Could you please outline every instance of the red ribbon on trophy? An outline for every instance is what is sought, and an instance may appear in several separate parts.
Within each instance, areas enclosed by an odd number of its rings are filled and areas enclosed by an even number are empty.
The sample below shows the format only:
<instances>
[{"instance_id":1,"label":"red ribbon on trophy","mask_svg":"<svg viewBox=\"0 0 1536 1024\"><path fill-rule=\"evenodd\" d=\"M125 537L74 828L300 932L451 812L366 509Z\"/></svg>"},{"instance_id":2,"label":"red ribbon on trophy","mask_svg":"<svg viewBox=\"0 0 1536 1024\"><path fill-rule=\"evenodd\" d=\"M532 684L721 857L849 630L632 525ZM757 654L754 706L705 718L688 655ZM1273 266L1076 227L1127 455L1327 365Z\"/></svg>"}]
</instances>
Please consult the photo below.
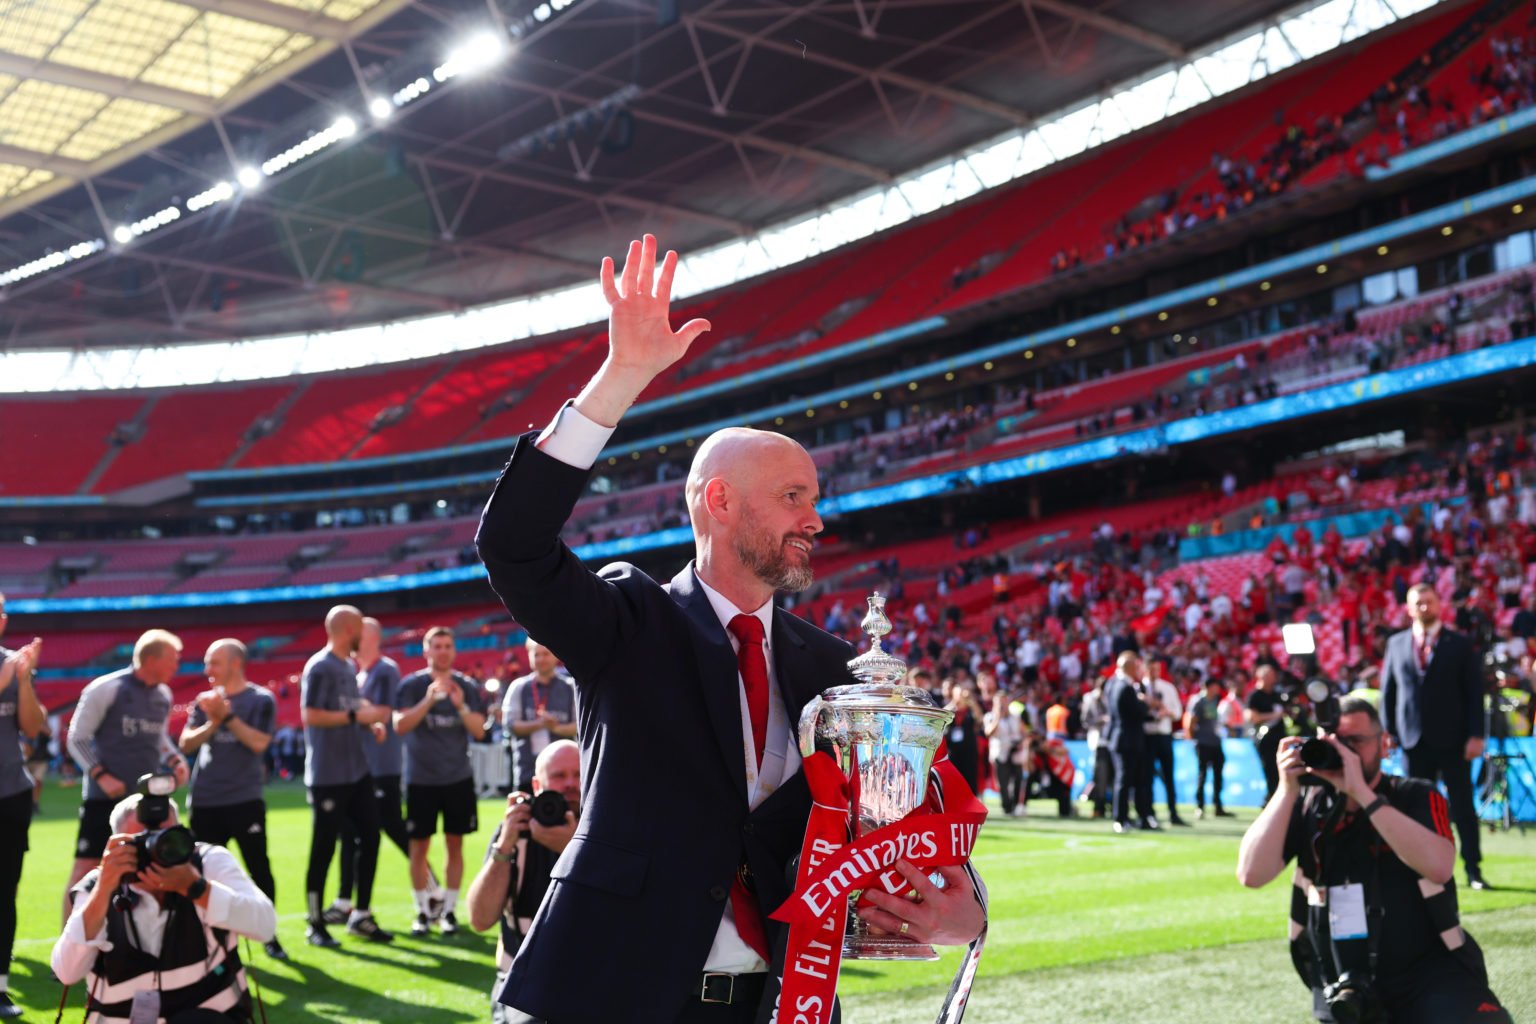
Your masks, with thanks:
<instances>
[{"instance_id":1,"label":"red ribbon on trophy","mask_svg":"<svg viewBox=\"0 0 1536 1024\"><path fill-rule=\"evenodd\" d=\"M770 916L789 925L775 1019L783 1024L830 1024L851 894L879 887L894 895L907 891L908 883L893 865L903 859L924 871L968 862L987 810L951 763L941 745L924 805L898 820L849 843L850 792L848 780L830 755L818 751L802 761L813 803L800 860L794 894ZM971 946L939 1020L960 1020L979 958L985 930Z\"/></svg>"}]
</instances>

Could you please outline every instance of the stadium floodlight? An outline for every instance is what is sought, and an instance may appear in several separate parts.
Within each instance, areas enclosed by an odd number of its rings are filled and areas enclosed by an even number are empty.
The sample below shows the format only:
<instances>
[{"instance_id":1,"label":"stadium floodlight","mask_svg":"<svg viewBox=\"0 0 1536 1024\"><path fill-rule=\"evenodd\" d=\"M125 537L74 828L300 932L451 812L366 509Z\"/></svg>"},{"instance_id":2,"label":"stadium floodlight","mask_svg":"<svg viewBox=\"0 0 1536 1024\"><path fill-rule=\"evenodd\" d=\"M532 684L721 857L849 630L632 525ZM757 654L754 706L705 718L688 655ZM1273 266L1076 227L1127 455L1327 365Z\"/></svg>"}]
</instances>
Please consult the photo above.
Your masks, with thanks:
<instances>
[{"instance_id":1,"label":"stadium floodlight","mask_svg":"<svg viewBox=\"0 0 1536 1024\"><path fill-rule=\"evenodd\" d=\"M542 3L533 9L532 14L533 18L537 21L542 22L546 21L552 16L553 10L549 3Z\"/></svg>"},{"instance_id":2,"label":"stadium floodlight","mask_svg":"<svg viewBox=\"0 0 1536 1024\"><path fill-rule=\"evenodd\" d=\"M131 228L126 225L118 225L113 228L112 234L114 241L121 245L125 245L132 241L134 236Z\"/></svg>"},{"instance_id":3,"label":"stadium floodlight","mask_svg":"<svg viewBox=\"0 0 1536 1024\"><path fill-rule=\"evenodd\" d=\"M470 75L483 71L500 61L508 52L507 42L500 33L490 30L482 30L471 35L449 52L445 61L432 72L437 82L445 82L453 77Z\"/></svg>"},{"instance_id":4,"label":"stadium floodlight","mask_svg":"<svg viewBox=\"0 0 1536 1024\"><path fill-rule=\"evenodd\" d=\"M337 118L330 127L329 131L334 133L337 139L347 138L356 134L358 130L357 121L348 114Z\"/></svg>"},{"instance_id":5,"label":"stadium floodlight","mask_svg":"<svg viewBox=\"0 0 1536 1024\"><path fill-rule=\"evenodd\" d=\"M368 102L368 110L371 116L377 121L387 121L393 114L396 105L389 99L382 96L375 96Z\"/></svg>"},{"instance_id":6,"label":"stadium floodlight","mask_svg":"<svg viewBox=\"0 0 1536 1024\"><path fill-rule=\"evenodd\" d=\"M242 188L248 191L258 189L264 181L264 175L257 167L246 165L239 168L236 173L236 180Z\"/></svg>"},{"instance_id":7,"label":"stadium floodlight","mask_svg":"<svg viewBox=\"0 0 1536 1024\"><path fill-rule=\"evenodd\" d=\"M105 247L105 242L99 238L90 241L78 243L65 250L53 251L33 260L0 273L0 287L4 287L93 254Z\"/></svg>"},{"instance_id":8,"label":"stadium floodlight","mask_svg":"<svg viewBox=\"0 0 1536 1024\"><path fill-rule=\"evenodd\" d=\"M227 181L222 181L207 189L191 197L186 203L187 211L195 213L205 208L230 199L234 194L234 185Z\"/></svg>"}]
</instances>

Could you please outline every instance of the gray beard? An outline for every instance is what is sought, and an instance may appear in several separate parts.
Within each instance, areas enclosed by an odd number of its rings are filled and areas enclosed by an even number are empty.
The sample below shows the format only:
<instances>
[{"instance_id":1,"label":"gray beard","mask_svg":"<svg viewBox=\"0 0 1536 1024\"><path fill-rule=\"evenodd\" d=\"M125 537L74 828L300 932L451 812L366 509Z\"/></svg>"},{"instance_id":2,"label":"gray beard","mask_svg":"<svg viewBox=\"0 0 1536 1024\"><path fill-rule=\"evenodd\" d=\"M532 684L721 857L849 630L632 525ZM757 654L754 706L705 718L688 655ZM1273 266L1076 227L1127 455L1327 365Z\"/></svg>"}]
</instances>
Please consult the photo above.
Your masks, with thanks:
<instances>
[{"instance_id":1,"label":"gray beard","mask_svg":"<svg viewBox=\"0 0 1536 1024\"><path fill-rule=\"evenodd\" d=\"M784 556L782 548L767 550L751 546L743 537L737 537L733 545L735 552L742 563L762 581L780 592L798 593L807 589L814 580L814 570L808 563L802 566L792 566Z\"/></svg>"}]
</instances>

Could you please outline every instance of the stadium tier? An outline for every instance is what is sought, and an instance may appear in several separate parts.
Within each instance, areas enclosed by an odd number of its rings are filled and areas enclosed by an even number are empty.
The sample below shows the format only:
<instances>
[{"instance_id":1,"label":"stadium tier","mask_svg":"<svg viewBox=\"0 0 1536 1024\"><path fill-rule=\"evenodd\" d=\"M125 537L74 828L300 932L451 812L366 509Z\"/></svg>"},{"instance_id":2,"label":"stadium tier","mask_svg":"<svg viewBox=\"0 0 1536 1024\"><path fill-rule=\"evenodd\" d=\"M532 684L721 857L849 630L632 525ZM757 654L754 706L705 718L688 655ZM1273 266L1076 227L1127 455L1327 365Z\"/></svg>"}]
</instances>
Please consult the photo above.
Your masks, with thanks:
<instances>
[{"instance_id":1,"label":"stadium tier","mask_svg":"<svg viewBox=\"0 0 1536 1024\"><path fill-rule=\"evenodd\" d=\"M1215 176L1221 159L1257 160L1299 126L1359 113L1366 99L1411 70L1424 80L1416 89L1466 105L1482 102L1479 89L1453 89L1447 84L1487 61L1492 40L1518 22L1519 11L1469 39L1456 33L1483 15L1475 6L1452 8L1370 41L1355 52L1332 54L1221 103L1155 126L917 223L735 290L689 304L678 316L708 315L718 324L673 371L654 382L642 401L678 394L942 314L973 308L1041 281L1054 253L1076 251L1075 264L1106 260L1125 247L1105 242L1125 233L1116 197L1209 197L1223 191ZM195 469L262 468L413 452L506 436L543 421L601 362L604 336L590 333L378 371L352 372L293 383L182 391L175 394L12 401L0 432L49 441L67 421L72 444L45 469L0 462L0 487L14 495L108 494ZM1421 68L1420 54L1439 53L1445 67ZM1262 116L1279 108L1283 121ZM1166 235L1160 226L1145 241ZM1354 171L1360 163L1338 155Z\"/></svg>"}]
</instances>

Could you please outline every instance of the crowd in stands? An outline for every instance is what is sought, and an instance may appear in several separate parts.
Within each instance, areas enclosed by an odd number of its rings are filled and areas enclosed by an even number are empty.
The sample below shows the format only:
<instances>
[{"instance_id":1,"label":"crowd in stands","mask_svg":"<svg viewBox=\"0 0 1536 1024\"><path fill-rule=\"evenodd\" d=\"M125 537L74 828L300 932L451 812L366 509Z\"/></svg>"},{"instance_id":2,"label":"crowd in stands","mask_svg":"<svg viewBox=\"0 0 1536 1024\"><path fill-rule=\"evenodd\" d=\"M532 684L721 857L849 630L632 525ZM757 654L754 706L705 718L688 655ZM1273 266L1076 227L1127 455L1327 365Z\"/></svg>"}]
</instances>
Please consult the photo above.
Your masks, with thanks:
<instances>
[{"instance_id":1,"label":"crowd in stands","mask_svg":"<svg viewBox=\"0 0 1536 1024\"><path fill-rule=\"evenodd\" d=\"M1371 165L1383 166L1398 153L1536 104L1536 11L1522 12L1501 30L1480 38L1490 24L1488 12L1481 12L1428 50L1419 60L1373 90L1358 106L1297 122L1277 112L1278 135L1253 157L1239 152L1215 152L1210 159L1211 187L1172 188L1134 206L1108 228L1099 247L1103 260L1138 249L1205 224L1218 221L1288 192L1335 156L1342 158L1341 170L1358 175ZM1052 274L1080 267L1094 253L1076 245L1057 250L1048 261ZM1468 85L1438 79L1466 63ZM1485 51L1488 57L1480 62L1465 59ZM1472 40L1477 40L1472 54L1464 53Z\"/></svg>"}]
</instances>

